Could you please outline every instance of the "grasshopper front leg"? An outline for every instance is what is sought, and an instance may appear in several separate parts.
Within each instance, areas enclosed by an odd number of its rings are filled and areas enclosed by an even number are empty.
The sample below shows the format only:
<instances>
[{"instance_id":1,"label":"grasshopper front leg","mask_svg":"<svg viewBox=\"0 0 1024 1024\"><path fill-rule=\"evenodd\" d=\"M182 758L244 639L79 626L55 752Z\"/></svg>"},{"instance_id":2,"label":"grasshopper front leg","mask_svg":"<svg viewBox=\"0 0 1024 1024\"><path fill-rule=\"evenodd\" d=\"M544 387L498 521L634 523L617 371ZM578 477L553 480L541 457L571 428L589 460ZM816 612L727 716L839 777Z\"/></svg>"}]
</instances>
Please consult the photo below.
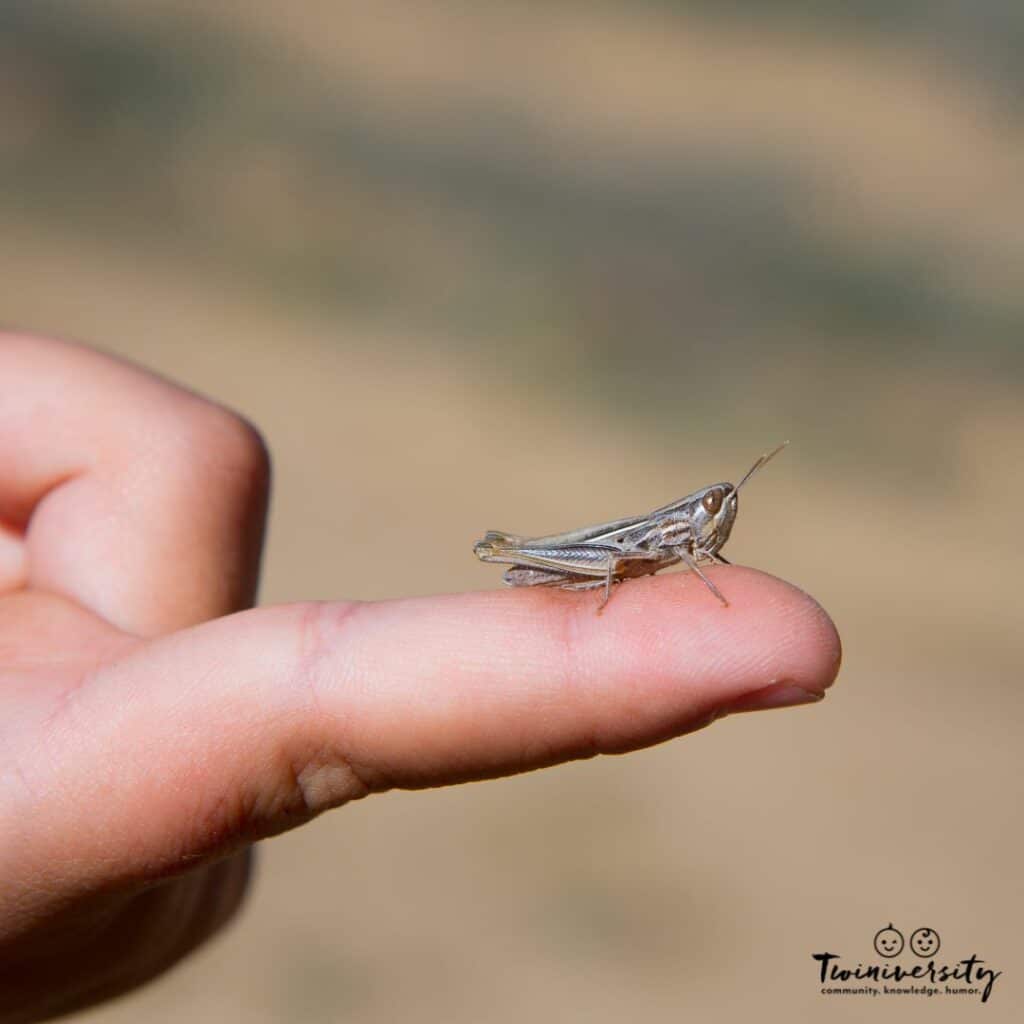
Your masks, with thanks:
<instances>
[{"instance_id":1,"label":"grasshopper front leg","mask_svg":"<svg viewBox=\"0 0 1024 1024\"><path fill-rule=\"evenodd\" d=\"M704 583L708 588L721 602L725 607L729 607L729 602L715 585L703 572L696 561L685 546L681 546L674 549L689 570L693 571Z\"/></svg>"}]
</instances>

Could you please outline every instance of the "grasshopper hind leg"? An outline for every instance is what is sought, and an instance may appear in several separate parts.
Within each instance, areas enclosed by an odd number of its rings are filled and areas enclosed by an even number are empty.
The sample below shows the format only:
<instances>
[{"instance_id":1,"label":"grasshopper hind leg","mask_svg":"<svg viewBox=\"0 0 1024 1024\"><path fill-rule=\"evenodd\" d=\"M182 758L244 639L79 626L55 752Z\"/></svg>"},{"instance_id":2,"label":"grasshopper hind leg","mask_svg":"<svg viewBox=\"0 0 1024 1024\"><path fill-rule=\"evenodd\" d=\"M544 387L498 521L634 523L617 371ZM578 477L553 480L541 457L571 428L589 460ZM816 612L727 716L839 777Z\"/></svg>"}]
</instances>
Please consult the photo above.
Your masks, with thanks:
<instances>
[{"instance_id":1,"label":"grasshopper hind leg","mask_svg":"<svg viewBox=\"0 0 1024 1024\"><path fill-rule=\"evenodd\" d=\"M608 603L612 592L612 586L636 575L645 575L658 569L659 554L651 552L632 552L625 554L613 550L608 552L600 576L541 566L514 565L505 571L502 581L508 586L516 587L533 586L549 586L574 591L602 589L603 593L598 608L599 615Z\"/></svg>"},{"instance_id":2,"label":"grasshopper hind leg","mask_svg":"<svg viewBox=\"0 0 1024 1024\"><path fill-rule=\"evenodd\" d=\"M505 585L513 587L538 586L563 586L575 579L572 575L554 570L516 566L505 571L502 578Z\"/></svg>"},{"instance_id":3,"label":"grasshopper hind leg","mask_svg":"<svg viewBox=\"0 0 1024 1024\"><path fill-rule=\"evenodd\" d=\"M604 591L597 609L597 614L600 615L610 599L612 584L622 582L616 579L600 578L575 577L560 585L562 589L575 591L594 590L600 589Z\"/></svg>"},{"instance_id":4,"label":"grasshopper hind leg","mask_svg":"<svg viewBox=\"0 0 1024 1024\"><path fill-rule=\"evenodd\" d=\"M651 554L646 552L625 555L615 554L609 555L604 576L596 579L588 579L584 577L563 585L563 589L582 590L596 589L600 588L604 591L597 609L598 614L601 614L611 598L613 584L622 583L629 575L620 575L624 567L638 564L642 566L651 562ZM644 574L652 570L646 569Z\"/></svg>"},{"instance_id":5,"label":"grasshopper hind leg","mask_svg":"<svg viewBox=\"0 0 1024 1024\"><path fill-rule=\"evenodd\" d=\"M502 577L504 584L511 587L533 587L538 586L557 587L565 590L578 591L602 588L608 589L608 584L605 578L593 578L537 568L514 567L507 570ZM602 600L598 610L600 612L608 601L607 593ZM619 582L613 578L612 582Z\"/></svg>"}]
</instances>

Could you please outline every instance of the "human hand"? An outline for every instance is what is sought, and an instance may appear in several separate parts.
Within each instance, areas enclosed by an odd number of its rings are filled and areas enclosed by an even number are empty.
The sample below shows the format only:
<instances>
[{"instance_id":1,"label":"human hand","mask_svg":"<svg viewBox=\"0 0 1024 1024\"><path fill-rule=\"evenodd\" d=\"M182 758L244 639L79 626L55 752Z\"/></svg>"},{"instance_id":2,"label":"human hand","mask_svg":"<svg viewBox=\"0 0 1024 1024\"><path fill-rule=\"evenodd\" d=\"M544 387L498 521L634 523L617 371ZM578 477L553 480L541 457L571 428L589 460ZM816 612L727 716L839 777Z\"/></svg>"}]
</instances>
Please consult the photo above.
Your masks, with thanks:
<instances>
[{"instance_id":1,"label":"human hand","mask_svg":"<svg viewBox=\"0 0 1024 1024\"><path fill-rule=\"evenodd\" d=\"M326 809L390 788L420 788L518 772L576 758L635 749L700 728L726 713L819 700L838 672L840 649L834 625L812 599L780 580L737 566L710 569L732 601L726 610L689 574L631 581L598 618L592 594L515 590L369 603L319 602L249 610L256 584L269 479L268 458L257 434L239 418L155 376L82 347L9 335L0 342L0 1020L27 1021L85 1006L152 978L212 934L237 909L246 885L249 843L303 823Z\"/></svg>"}]
</instances>

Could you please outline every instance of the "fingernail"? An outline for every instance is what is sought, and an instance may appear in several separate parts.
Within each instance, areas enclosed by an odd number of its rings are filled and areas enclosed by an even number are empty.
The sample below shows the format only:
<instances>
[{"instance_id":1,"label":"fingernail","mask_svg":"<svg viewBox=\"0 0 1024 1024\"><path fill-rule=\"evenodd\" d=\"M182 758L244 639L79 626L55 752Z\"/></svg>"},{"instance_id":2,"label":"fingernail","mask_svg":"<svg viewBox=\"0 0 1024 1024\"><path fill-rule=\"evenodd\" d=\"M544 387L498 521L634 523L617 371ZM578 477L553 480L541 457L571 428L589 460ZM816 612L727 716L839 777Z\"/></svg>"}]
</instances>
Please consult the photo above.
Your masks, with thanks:
<instances>
[{"instance_id":1,"label":"fingernail","mask_svg":"<svg viewBox=\"0 0 1024 1024\"><path fill-rule=\"evenodd\" d=\"M791 683L779 682L765 687L748 694L722 707L719 716L729 714L817 703L824 699L824 693L812 691Z\"/></svg>"}]
</instances>

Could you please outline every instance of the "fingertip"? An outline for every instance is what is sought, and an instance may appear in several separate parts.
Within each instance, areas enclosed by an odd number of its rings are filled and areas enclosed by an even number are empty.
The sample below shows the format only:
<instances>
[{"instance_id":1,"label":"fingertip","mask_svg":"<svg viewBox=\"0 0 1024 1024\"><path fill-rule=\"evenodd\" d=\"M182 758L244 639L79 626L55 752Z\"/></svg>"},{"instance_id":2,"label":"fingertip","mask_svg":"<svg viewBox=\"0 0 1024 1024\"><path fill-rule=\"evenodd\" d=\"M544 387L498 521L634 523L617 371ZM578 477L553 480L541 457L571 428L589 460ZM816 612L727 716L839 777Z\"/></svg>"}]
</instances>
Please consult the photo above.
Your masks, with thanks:
<instances>
[{"instance_id":1,"label":"fingertip","mask_svg":"<svg viewBox=\"0 0 1024 1024\"><path fill-rule=\"evenodd\" d=\"M841 662L841 643L837 628L824 608L810 595L789 582L754 569L731 566L705 570L729 601L725 606L690 572L638 579L619 585L599 617L596 603L585 594L537 593L533 613L540 617L570 615L577 642L605 649L600 663L607 666L614 649L627 657L654 661L680 680L698 676L723 687L769 684L784 679L811 692L822 694L835 681Z\"/></svg>"},{"instance_id":2,"label":"fingertip","mask_svg":"<svg viewBox=\"0 0 1024 1024\"><path fill-rule=\"evenodd\" d=\"M617 587L600 616L591 595L551 592L507 595L516 615L545 622L544 631L571 650L568 688L583 693L596 748L606 752L627 750L684 734L725 715L742 710L759 710L819 702L836 678L842 657L838 629L820 604L799 588L770 574L732 565L710 570L729 602L725 607L696 576L684 573L633 580Z\"/></svg>"}]
</instances>

